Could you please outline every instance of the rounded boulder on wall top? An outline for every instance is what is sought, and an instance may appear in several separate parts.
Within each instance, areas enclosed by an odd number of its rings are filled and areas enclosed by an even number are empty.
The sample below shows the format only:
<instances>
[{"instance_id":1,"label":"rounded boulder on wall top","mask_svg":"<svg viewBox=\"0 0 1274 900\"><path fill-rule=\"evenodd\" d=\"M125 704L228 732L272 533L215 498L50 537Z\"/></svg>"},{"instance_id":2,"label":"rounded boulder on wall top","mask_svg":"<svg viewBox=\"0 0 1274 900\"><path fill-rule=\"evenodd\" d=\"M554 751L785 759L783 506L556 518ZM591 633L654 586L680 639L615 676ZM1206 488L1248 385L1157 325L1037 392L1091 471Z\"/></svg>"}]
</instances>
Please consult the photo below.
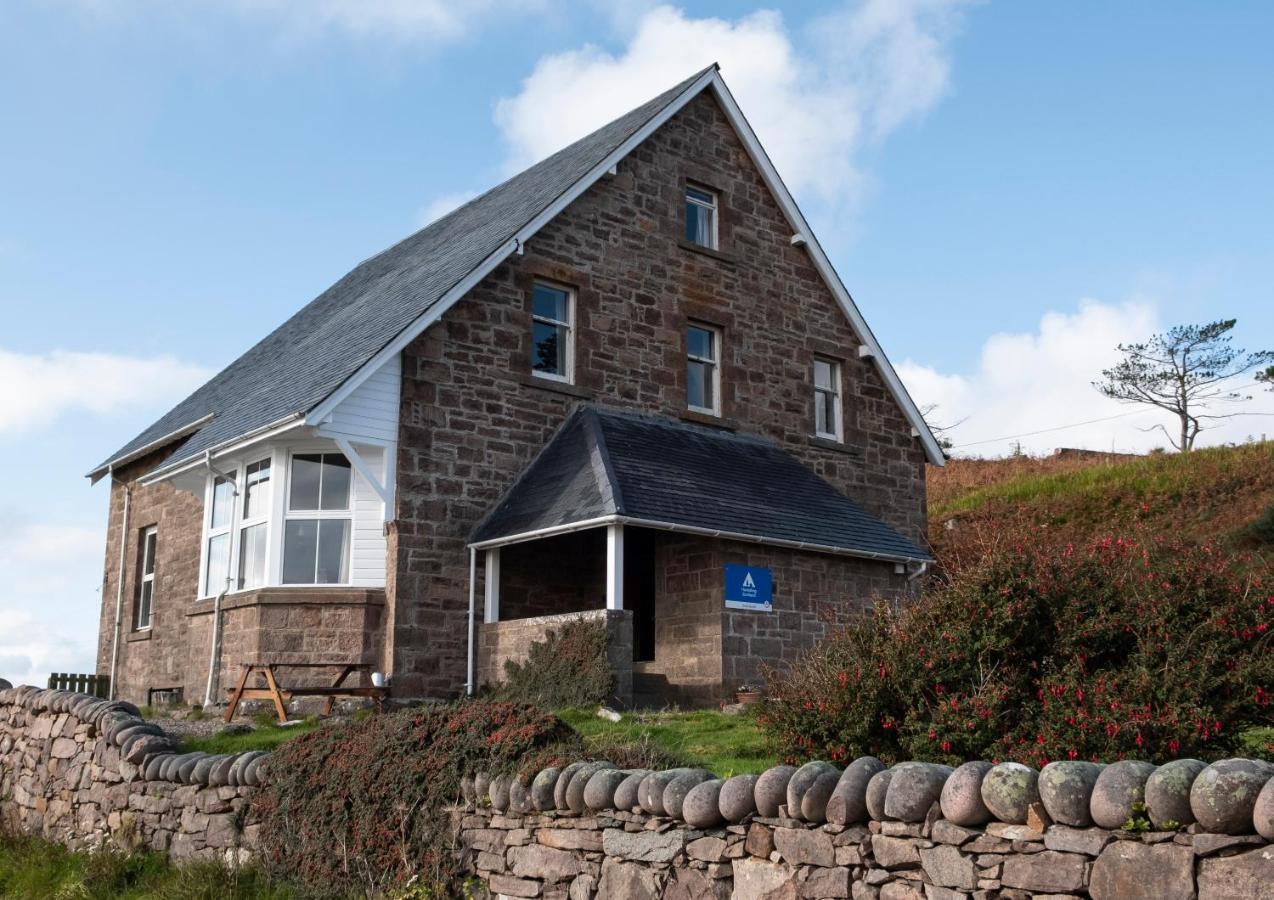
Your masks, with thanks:
<instances>
[{"instance_id":1,"label":"rounded boulder on wall top","mask_svg":"<svg viewBox=\"0 0 1274 900\"><path fill-rule=\"evenodd\" d=\"M670 782L679 775L684 774L691 769L685 768L673 769L653 772L644 778L638 792L638 797L641 808L648 814L657 815L664 815L663 797L664 791Z\"/></svg>"},{"instance_id":2,"label":"rounded boulder on wall top","mask_svg":"<svg viewBox=\"0 0 1274 900\"><path fill-rule=\"evenodd\" d=\"M698 785L714 778L712 773L703 769L696 769L679 775L670 781L664 790L662 800L666 816L681 819L683 815L682 808L684 801L690 790Z\"/></svg>"},{"instance_id":3,"label":"rounded boulder on wall top","mask_svg":"<svg viewBox=\"0 0 1274 900\"><path fill-rule=\"evenodd\" d=\"M802 801L805 794L820 776L829 772L835 772L839 778L839 771L830 763L820 760L814 760L803 765L794 772L787 784L785 802L788 816L794 819L800 818Z\"/></svg>"},{"instance_id":4,"label":"rounded boulder on wall top","mask_svg":"<svg viewBox=\"0 0 1274 900\"><path fill-rule=\"evenodd\" d=\"M1086 827L1092 825L1091 804L1092 794L1104 766L1081 760L1062 760L1049 763L1040 772L1038 788L1045 810L1054 822L1074 827Z\"/></svg>"},{"instance_id":5,"label":"rounded boulder on wall top","mask_svg":"<svg viewBox=\"0 0 1274 900\"><path fill-rule=\"evenodd\" d=\"M597 772L588 780L583 792L584 805L588 810L595 811L610 809L614 807L615 792L622 783L633 774L631 770L605 769Z\"/></svg>"},{"instance_id":6,"label":"rounded boulder on wall top","mask_svg":"<svg viewBox=\"0 0 1274 900\"><path fill-rule=\"evenodd\" d=\"M489 791L491 778L490 774L484 771L480 771L474 775L474 783L475 801L476 805L480 807L488 805L489 801Z\"/></svg>"},{"instance_id":7,"label":"rounded boulder on wall top","mask_svg":"<svg viewBox=\"0 0 1274 900\"><path fill-rule=\"evenodd\" d=\"M865 793L865 803L869 819L879 821L886 821L885 802L889 786L896 773L896 768L890 768L878 772L869 779Z\"/></svg>"},{"instance_id":8,"label":"rounded boulder on wall top","mask_svg":"<svg viewBox=\"0 0 1274 900\"><path fill-rule=\"evenodd\" d=\"M1193 782L1190 799L1191 809L1199 825L1208 832L1233 835L1251 833L1257 799L1274 773L1274 765L1262 761L1247 759L1226 759L1213 763L1202 770Z\"/></svg>"},{"instance_id":9,"label":"rounded boulder on wall top","mask_svg":"<svg viewBox=\"0 0 1274 900\"><path fill-rule=\"evenodd\" d=\"M1132 818L1135 804L1143 803L1146 783L1156 767L1152 763L1136 760L1121 760L1105 767L1099 775L1093 789L1090 804L1090 810L1093 821L1097 826L1108 829L1117 829Z\"/></svg>"},{"instance_id":10,"label":"rounded boulder on wall top","mask_svg":"<svg viewBox=\"0 0 1274 900\"><path fill-rule=\"evenodd\" d=\"M1190 793L1194 781L1207 765L1205 761L1187 758L1170 761L1159 767L1147 779L1144 790L1144 800L1148 817L1156 827L1168 830L1165 823L1175 823L1178 827L1194 824L1195 818L1190 805Z\"/></svg>"},{"instance_id":11,"label":"rounded boulder on wall top","mask_svg":"<svg viewBox=\"0 0 1274 900\"><path fill-rule=\"evenodd\" d=\"M1253 811L1253 821L1256 832L1269 841L1274 842L1274 776L1265 784L1258 796Z\"/></svg>"},{"instance_id":12,"label":"rounded boulder on wall top","mask_svg":"<svg viewBox=\"0 0 1274 900\"><path fill-rule=\"evenodd\" d=\"M804 793L801 802L800 817L807 822L818 824L826 823L826 812L828 803L840 779L842 773L835 768L819 775Z\"/></svg>"},{"instance_id":13,"label":"rounded boulder on wall top","mask_svg":"<svg viewBox=\"0 0 1274 900\"><path fill-rule=\"evenodd\" d=\"M615 764L605 761L591 762L577 770L572 777L565 793L566 801L566 808L570 811L577 814L583 813L587 809L584 799L584 792L588 782L599 771L616 769Z\"/></svg>"},{"instance_id":14,"label":"rounded boulder on wall top","mask_svg":"<svg viewBox=\"0 0 1274 900\"><path fill-rule=\"evenodd\" d=\"M719 811L727 823L736 824L757 811L755 796L755 789L760 777L756 775L747 774L734 776L726 780L720 789L718 801Z\"/></svg>"},{"instance_id":15,"label":"rounded boulder on wall top","mask_svg":"<svg viewBox=\"0 0 1274 900\"><path fill-rule=\"evenodd\" d=\"M1030 805L1039 801L1038 783L1039 773L1030 767L1014 762L1005 762L993 767L984 777L981 788L982 800L996 819L1007 824L1026 824Z\"/></svg>"},{"instance_id":16,"label":"rounded boulder on wall top","mask_svg":"<svg viewBox=\"0 0 1274 900\"><path fill-rule=\"evenodd\" d=\"M230 770L236 760L234 754L228 754L221 757L218 762L214 765L209 775L208 784L212 786L225 786L229 785L229 776ZM472 786L470 782L470 793L472 790Z\"/></svg>"},{"instance_id":17,"label":"rounded boulder on wall top","mask_svg":"<svg viewBox=\"0 0 1274 900\"><path fill-rule=\"evenodd\" d=\"M634 811L640 808L639 791L644 778L652 773L647 769L635 769L616 787L612 803L615 809L623 811Z\"/></svg>"},{"instance_id":18,"label":"rounded boulder on wall top","mask_svg":"<svg viewBox=\"0 0 1274 900\"><path fill-rule=\"evenodd\" d=\"M507 811L509 804L509 789L511 782L511 777L506 774L497 774L492 777L488 789L488 793L492 808L499 812Z\"/></svg>"},{"instance_id":19,"label":"rounded boulder on wall top","mask_svg":"<svg viewBox=\"0 0 1274 900\"><path fill-rule=\"evenodd\" d=\"M530 785L526 778L519 775L511 780L509 788L509 810L516 815L525 815L534 811L530 790Z\"/></svg>"},{"instance_id":20,"label":"rounded boulder on wall top","mask_svg":"<svg viewBox=\"0 0 1274 900\"><path fill-rule=\"evenodd\" d=\"M933 804L939 801L944 784L953 771L951 767L941 764L918 762L906 762L896 767L896 773L887 786L884 808L888 818L904 822L922 822Z\"/></svg>"},{"instance_id":21,"label":"rounded boulder on wall top","mask_svg":"<svg viewBox=\"0 0 1274 900\"><path fill-rule=\"evenodd\" d=\"M779 809L786 801L788 783L797 770L792 765L778 765L767 770L759 777L754 789L754 798L757 811L761 816L773 818L778 815Z\"/></svg>"},{"instance_id":22,"label":"rounded boulder on wall top","mask_svg":"<svg viewBox=\"0 0 1274 900\"><path fill-rule=\"evenodd\" d=\"M867 787L872 777L886 769L884 763L874 756L864 756L856 759L847 767L840 777L828 801L825 813L828 822L835 825L844 825L855 824L866 821L868 817L866 802Z\"/></svg>"},{"instance_id":23,"label":"rounded boulder on wall top","mask_svg":"<svg viewBox=\"0 0 1274 900\"><path fill-rule=\"evenodd\" d=\"M12 688L12 684L6 680L0 677L0 690L8 690Z\"/></svg>"},{"instance_id":24,"label":"rounded boulder on wall top","mask_svg":"<svg viewBox=\"0 0 1274 900\"><path fill-rule=\"evenodd\" d=\"M958 825L967 827L985 824L994 818L981 797L981 787L986 774L993 768L993 764L986 761L969 761L955 768L944 784L940 797L940 807L944 818Z\"/></svg>"},{"instance_id":25,"label":"rounded boulder on wall top","mask_svg":"<svg viewBox=\"0 0 1274 900\"><path fill-rule=\"evenodd\" d=\"M530 791L532 804L535 810L543 812L554 808L555 789L563 770L558 767L549 767L537 773L531 783Z\"/></svg>"},{"instance_id":26,"label":"rounded boulder on wall top","mask_svg":"<svg viewBox=\"0 0 1274 900\"><path fill-rule=\"evenodd\" d=\"M681 806L681 818L692 828L711 828L723 824L724 818L720 811L720 795L725 782L720 779L712 779L698 783L689 789Z\"/></svg>"},{"instance_id":27,"label":"rounded boulder on wall top","mask_svg":"<svg viewBox=\"0 0 1274 900\"><path fill-rule=\"evenodd\" d=\"M566 792L572 778L586 763L581 761L577 761L566 766L562 769L555 783L553 798L553 808L563 811L568 810L566 799Z\"/></svg>"}]
</instances>

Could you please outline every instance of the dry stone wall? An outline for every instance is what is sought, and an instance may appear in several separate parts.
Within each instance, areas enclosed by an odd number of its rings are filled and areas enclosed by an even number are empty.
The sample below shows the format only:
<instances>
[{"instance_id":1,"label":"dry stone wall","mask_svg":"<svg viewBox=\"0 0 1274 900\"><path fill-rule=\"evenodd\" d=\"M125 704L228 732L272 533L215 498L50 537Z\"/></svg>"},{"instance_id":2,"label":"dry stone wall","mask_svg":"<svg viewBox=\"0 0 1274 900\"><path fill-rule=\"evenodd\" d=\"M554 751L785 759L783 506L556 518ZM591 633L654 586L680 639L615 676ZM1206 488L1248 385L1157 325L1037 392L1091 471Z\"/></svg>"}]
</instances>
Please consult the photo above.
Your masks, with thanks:
<instances>
[{"instance_id":1,"label":"dry stone wall","mask_svg":"<svg viewBox=\"0 0 1274 900\"><path fill-rule=\"evenodd\" d=\"M479 773L464 785L466 804L452 811L459 853L495 896L567 900L602 898L793 900L797 898L854 898L858 900L1139 900L1254 900L1274 896L1274 765L1253 760L1177 761L1160 767L1127 760L1107 766L1074 762L1052 764L1040 772L1015 764L970 763L956 769L927 763L902 763L891 768L868 756L841 770L823 761L719 780L704 770L620 770L606 762L576 763L523 779Z\"/></svg>"},{"instance_id":2,"label":"dry stone wall","mask_svg":"<svg viewBox=\"0 0 1274 900\"><path fill-rule=\"evenodd\" d=\"M142 720L136 707L123 701L105 701L87 695L25 687L0 689L0 819L5 826L82 850L112 845L127 849L147 848L167 853L173 860L214 859L236 864L249 859L256 846L259 828L250 810L250 799L265 777L268 755L257 751L230 755L177 752L177 742L157 726Z\"/></svg>"}]
</instances>

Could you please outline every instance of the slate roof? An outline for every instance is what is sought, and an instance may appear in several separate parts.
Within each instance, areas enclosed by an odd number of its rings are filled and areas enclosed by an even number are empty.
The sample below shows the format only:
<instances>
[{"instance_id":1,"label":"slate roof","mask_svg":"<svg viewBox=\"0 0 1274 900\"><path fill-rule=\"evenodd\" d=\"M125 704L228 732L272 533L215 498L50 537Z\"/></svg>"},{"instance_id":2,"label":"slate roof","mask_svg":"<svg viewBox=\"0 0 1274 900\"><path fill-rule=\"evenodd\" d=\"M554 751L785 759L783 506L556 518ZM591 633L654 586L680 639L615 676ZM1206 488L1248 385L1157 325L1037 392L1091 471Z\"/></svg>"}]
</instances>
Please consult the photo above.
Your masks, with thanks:
<instances>
[{"instance_id":1,"label":"slate roof","mask_svg":"<svg viewBox=\"0 0 1274 900\"><path fill-rule=\"evenodd\" d=\"M768 438L717 430L665 418L582 405L575 410L474 533L470 541L480 543L611 516L637 522L661 523L855 554L905 560L932 560L930 554L855 503Z\"/></svg>"},{"instance_id":2,"label":"slate roof","mask_svg":"<svg viewBox=\"0 0 1274 900\"><path fill-rule=\"evenodd\" d=\"M122 462L171 435L192 431L163 465L168 469L219 446L294 416L307 414L491 255L700 78L707 68L605 126L538 163L361 264L89 473L98 478L111 463ZM195 429L193 424L210 415L212 420Z\"/></svg>"}]
</instances>

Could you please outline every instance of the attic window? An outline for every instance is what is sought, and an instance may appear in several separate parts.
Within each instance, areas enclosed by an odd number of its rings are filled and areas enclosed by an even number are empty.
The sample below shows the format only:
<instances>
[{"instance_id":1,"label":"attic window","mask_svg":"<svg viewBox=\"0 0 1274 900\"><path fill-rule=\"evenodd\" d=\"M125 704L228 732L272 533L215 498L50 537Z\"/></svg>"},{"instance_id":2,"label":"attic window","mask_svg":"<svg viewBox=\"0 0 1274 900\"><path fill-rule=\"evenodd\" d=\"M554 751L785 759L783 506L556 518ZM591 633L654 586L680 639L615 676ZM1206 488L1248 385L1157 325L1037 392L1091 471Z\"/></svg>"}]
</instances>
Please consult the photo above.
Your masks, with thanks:
<instances>
[{"instance_id":1,"label":"attic window","mask_svg":"<svg viewBox=\"0 0 1274 900\"><path fill-rule=\"evenodd\" d=\"M709 191L687 185L685 199L686 240L697 245L714 250L718 248L718 229L717 225L718 207L717 195Z\"/></svg>"}]
</instances>

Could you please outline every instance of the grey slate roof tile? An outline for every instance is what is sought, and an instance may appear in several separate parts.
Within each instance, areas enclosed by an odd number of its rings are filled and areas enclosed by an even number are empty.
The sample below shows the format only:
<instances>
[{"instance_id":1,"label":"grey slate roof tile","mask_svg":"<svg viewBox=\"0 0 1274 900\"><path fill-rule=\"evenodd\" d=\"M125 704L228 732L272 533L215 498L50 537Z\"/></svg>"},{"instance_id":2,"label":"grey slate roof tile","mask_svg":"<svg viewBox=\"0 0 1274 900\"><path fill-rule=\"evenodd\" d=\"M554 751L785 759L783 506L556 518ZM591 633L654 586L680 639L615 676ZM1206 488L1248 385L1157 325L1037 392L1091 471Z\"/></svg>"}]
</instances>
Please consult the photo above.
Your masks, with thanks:
<instances>
[{"instance_id":1,"label":"grey slate roof tile","mask_svg":"<svg viewBox=\"0 0 1274 900\"><path fill-rule=\"evenodd\" d=\"M804 543L859 554L918 560L931 560L930 554L843 495L774 442L759 436L736 434L659 417L582 405L578 407L471 537L478 543L612 515L778 541Z\"/></svg>"},{"instance_id":2,"label":"grey slate roof tile","mask_svg":"<svg viewBox=\"0 0 1274 900\"><path fill-rule=\"evenodd\" d=\"M212 420L188 436L165 463L166 468L289 417L309 412L520 230L688 88L703 72L699 72L639 107L522 172L372 258L366 260L93 470L94 474L210 414Z\"/></svg>"}]
</instances>

